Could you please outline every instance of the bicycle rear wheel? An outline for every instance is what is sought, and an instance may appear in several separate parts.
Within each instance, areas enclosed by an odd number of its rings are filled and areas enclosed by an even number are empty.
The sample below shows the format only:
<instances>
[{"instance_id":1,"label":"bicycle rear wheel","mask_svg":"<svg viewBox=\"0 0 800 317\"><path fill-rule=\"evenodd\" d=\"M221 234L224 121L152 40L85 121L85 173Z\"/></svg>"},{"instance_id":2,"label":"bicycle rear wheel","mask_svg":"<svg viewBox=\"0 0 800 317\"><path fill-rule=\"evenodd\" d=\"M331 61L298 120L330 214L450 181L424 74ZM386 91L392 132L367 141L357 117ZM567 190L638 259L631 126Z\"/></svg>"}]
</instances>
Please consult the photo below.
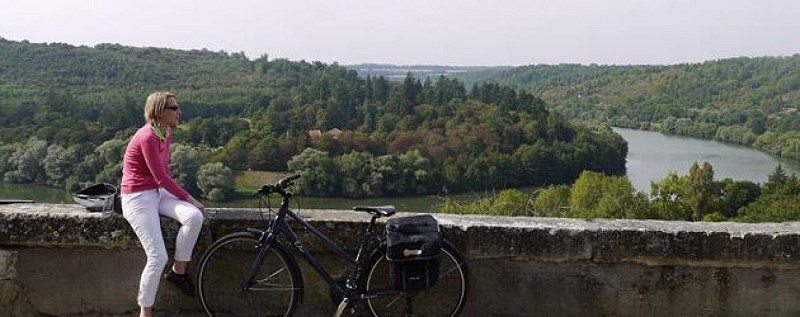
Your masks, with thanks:
<instances>
[{"instance_id":1,"label":"bicycle rear wheel","mask_svg":"<svg viewBox=\"0 0 800 317\"><path fill-rule=\"evenodd\" d=\"M465 259L450 242L443 239L441 261L438 282L431 288L418 292L404 293L394 289L389 262L386 258L384 249L376 250L371 256L366 268L367 275L363 280L362 288L377 298L366 299L368 312L373 316L458 316L464 308L469 283L468 276L468 268Z\"/></svg>"},{"instance_id":2,"label":"bicycle rear wheel","mask_svg":"<svg viewBox=\"0 0 800 317\"><path fill-rule=\"evenodd\" d=\"M302 279L297 264L281 244L276 241L272 243L256 276L256 284L245 290L241 286L249 273L258 253L258 239L255 234L248 232L241 232L226 236L211 245L201 258L197 274L197 291L201 305L208 316L291 316L302 295Z\"/></svg>"}]
</instances>

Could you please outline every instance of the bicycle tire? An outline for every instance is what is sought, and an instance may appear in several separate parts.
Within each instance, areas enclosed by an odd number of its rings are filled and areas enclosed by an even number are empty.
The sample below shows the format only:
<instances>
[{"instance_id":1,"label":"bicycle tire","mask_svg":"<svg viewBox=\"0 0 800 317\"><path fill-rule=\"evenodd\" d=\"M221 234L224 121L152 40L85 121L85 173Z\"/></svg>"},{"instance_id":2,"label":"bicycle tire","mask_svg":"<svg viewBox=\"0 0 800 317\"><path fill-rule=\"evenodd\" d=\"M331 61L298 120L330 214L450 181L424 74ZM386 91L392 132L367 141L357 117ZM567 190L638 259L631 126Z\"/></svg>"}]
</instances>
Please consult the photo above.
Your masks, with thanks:
<instances>
[{"instance_id":1,"label":"bicycle tire","mask_svg":"<svg viewBox=\"0 0 800 317\"><path fill-rule=\"evenodd\" d=\"M197 292L201 306L208 316L218 317L225 316L292 316L303 295L303 285L302 276L295 260L277 240L272 243L256 277L257 283L248 290L243 290L241 286L257 255L258 236L250 232L239 232L225 236L211 245L202 256L197 269Z\"/></svg>"},{"instance_id":2,"label":"bicycle tire","mask_svg":"<svg viewBox=\"0 0 800 317\"><path fill-rule=\"evenodd\" d=\"M365 267L367 272L361 282L361 288L371 294L380 294L366 300L366 308L368 313L375 317L398 316L458 316L464 309L469 286L469 269L464 257L449 241L442 239L442 257L439 280L433 287L423 291L410 293L405 293L395 290L392 285L389 263L385 256L385 247L378 248L372 252Z\"/></svg>"}]
</instances>

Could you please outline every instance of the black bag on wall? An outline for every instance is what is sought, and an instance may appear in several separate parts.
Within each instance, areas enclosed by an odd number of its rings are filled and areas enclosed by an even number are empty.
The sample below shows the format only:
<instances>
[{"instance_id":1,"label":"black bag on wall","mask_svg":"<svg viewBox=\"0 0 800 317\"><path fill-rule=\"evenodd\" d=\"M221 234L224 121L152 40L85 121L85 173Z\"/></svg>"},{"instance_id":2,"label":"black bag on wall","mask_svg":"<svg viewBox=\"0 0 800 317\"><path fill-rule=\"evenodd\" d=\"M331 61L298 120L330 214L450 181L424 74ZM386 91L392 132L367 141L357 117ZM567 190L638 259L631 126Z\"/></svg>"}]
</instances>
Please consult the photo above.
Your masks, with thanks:
<instances>
[{"instance_id":1,"label":"black bag on wall","mask_svg":"<svg viewBox=\"0 0 800 317\"><path fill-rule=\"evenodd\" d=\"M441 261L441 236L437 220L429 215L421 215L389 219L386 224L386 236L387 244L386 257L390 264L394 287L401 291L420 291L434 286L438 280L439 272L439 265Z\"/></svg>"}]
</instances>

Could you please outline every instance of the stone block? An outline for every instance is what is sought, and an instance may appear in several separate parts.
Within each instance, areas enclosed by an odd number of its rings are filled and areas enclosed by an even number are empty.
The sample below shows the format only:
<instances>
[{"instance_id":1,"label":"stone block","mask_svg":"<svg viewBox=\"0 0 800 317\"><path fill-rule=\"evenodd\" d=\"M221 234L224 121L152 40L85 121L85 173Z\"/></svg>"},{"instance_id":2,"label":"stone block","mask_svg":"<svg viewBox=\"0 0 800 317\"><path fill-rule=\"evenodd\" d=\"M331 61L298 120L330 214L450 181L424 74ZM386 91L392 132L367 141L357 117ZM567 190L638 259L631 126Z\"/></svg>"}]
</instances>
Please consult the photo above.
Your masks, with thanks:
<instances>
[{"instance_id":1,"label":"stone block","mask_svg":"<svg viewBox=\"0 0 800 317\"><path fill-rule=\"evenodd\" d=\"M4 250L0 249L0 281L11 280L15 280L17 276L17 271L16 266L18 259L18 251Z\"/></svg>"}]
</instances>

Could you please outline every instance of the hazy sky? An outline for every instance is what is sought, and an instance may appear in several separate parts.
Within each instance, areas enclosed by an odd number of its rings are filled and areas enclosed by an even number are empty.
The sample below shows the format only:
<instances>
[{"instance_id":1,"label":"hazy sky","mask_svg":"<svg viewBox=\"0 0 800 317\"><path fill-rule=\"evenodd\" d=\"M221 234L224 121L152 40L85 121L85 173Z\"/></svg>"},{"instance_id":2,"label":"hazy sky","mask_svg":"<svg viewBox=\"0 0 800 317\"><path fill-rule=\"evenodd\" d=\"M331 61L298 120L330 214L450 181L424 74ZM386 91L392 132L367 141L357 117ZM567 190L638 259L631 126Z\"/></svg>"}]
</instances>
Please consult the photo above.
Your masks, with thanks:
<instances>
[{"instance_id":1,"label":"hazy sky","mask_svg":"<svg viewBox=\"0 0 800 317\"><path fill-rule=\"evenodd\" d=\"M800 0L428 0L218 0L157 0L1 0L0 5L0 37L17 41L26 39L32 42L62 42L72 44L120 43L124 45L217 50L246 53L252 59L267 53L271 58L331 62L343 64L368 63L462 65L513 65L570 63L625 64L670 64L742 56L782 56L800 53Z\"/></svg>"}]
</instances>

